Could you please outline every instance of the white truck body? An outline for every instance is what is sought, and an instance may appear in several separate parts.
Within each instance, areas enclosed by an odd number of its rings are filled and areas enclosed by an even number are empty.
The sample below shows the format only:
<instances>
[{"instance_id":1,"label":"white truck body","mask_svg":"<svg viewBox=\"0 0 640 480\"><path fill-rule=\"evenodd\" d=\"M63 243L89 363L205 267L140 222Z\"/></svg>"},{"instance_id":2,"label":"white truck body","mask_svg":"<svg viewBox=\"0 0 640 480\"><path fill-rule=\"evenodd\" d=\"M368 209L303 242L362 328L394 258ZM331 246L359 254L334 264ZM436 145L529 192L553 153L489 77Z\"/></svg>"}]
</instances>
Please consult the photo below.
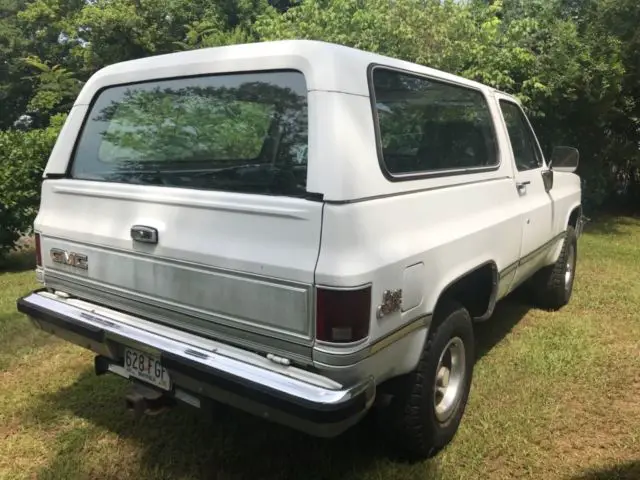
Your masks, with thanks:
<instances>
[{"instance_id":1,"label":"white truck body","mask_svg":"<svg viewBox=\"0 0 640 480\"><path fill-rule=\"evenodd\" d=\"M45 169L41 205L35 224L41 258L37 274L47 289L20 300L19 308L48 330L94 350L107 360L107 369L123 375L123 345L157 356L172 378L172 392L183 399L200 392L316 434L335 435L357 421L371 405L378 385L416 369L439 301L451 286L473 273L475 294L466 309L479 321L489 318L496 302L559 257L569 225L580 233L581 195L579 176L559 168L553 171L553 186L544 183L550 169L533 135L538 165L519 170L503 108L526 119L516 99L489 87L433 69L345 47L313 41L283 41L197 50L130 61L106 67L90 78L78 96ZM125 180L109 177L87 159L97 151L116 163L130 152L142 152L136 130L121 119L113 131L96 106L122 105L128 90L149 85L186 92L193 81L200 90L175 108L192 116L206 90L242 95L242 101L260 93L239 93L244 78L286 90L289 120L279 134L282 140L306 112L306 121L291 172L300 174L292 194L275 191L248 191L197 186L192 183L211 174L206 167L171 165L178 180L168 179L171 171L157 171L157 178L119 169ZM468 112L442 130L444 139L455 125L466 129L466 118L483 119L481 142L454 151L477 164L416 168L415 130L387 133L399 112L415 99L448 120L457 110L445 110L457 102ZM274 407L249 393L256 382L263 390L311 402L318 411L339 410L347 401L361 402L350 414L321 422L296 417L287 407ZM337 292L363 292L357 301L366 302L366 325L352 328L339 324L319 336L319 315L334 315ZM250 389L224 394L175 366L179 358L212 375L232 376ZM190 140L201 125L180 126ZM391 151L382 142L402 144L404 154ZM157 113L159 102L145 112L147 124ZM449 148L445 140L423 148ZM165 124L156 118L155 133Z\"/></svg>"}]
</instances>

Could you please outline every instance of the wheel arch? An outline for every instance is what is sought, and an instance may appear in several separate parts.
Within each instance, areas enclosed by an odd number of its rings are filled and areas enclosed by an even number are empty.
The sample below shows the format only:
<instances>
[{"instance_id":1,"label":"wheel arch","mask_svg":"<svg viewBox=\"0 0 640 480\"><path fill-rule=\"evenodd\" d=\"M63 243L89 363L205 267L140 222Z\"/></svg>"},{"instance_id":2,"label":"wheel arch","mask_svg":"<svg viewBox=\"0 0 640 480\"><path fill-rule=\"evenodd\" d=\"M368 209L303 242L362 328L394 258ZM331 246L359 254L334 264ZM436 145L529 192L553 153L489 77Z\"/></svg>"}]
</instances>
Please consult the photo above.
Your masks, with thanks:
<instances>
[{"instance_id":1,"label":"wheel arch","mask_svg":"<svg viewBox=\"0 0 640 480\"><path fill-rule=\"evenodd\" d=\"M466 308L474 320L486 320L491 316L495 308L499 284L499 273L496 261L489 260L477 265L452 279L441 291L437 298L433 311L435 320L439 308L446 300L458 302Z\"/></svg>"},{"instance_id":2,"label":"wheel arch","mask_svg":"<svg viewBox=\"0 0 640 480\"><path fill-rule=\"evenodd\" d=\"M582 227L582 217L583 209L582 204L578 202L568 209L562 228L565 233L570 225L572 227L576 230L576 235L580 236ZM562 250L563 242L559 242L551 251L552 253L548 259L547 264L552 264L556 262L559 257Z\"/></svg>"},{"instance_id":3,"label":"wheel arch","mask_svg":"<svg viewBox=\"0 0 640 480\"><path fill-rule=\"evenodd\" d=\"M572 226L577 230L579 226L579 222L581 222L582 212L582 206L580 203L576 205L569 209L567 219L565 223L565 227Z\"/></svg>"},{"instance_id":4,"label":"wheel arch","mask_svg":"<svg viewBox=\"0 0 640 480\"><path fill-rule=\"evenodd\" d=\"M462 268L462 273L453 276L440 290L433 304L433 308L429 310L427 328L415 332L413 337L414 345L404 352L405 358L404 367L393 375L383 381L379 386L382 392L388 392L393 391L399 378L412 371L418 363L432 330L437 327L441 318L439 314L442 308L450 301L459 303L468 310L472 319L477 321L488 319L492 314L496 305L499 283L499 271L495 260L487 260L476 263L471 267ZM483 282L488 287L483 291L482 289L475 291L484 293L475 297L465 294L479 282Z\"/></svg>"}]
</instances>

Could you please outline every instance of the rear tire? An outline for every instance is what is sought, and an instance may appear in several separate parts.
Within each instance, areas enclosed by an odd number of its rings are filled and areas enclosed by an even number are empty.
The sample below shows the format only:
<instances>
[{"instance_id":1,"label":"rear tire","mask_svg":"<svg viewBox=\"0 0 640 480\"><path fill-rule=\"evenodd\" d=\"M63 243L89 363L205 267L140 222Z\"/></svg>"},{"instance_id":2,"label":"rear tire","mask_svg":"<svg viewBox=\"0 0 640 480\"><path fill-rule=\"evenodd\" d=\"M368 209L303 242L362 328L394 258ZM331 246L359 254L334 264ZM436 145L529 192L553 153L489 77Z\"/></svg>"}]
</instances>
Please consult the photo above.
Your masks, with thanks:
<instances>
[{"instance_id":1,"label":"rear tire","mask_svg":"<svg viewBox=\"0 0 640 480\"><path fill-rule=\"evenodd\" d=\"M530 285L535 303L542 308L550 310L558 310L566 305L569 301L572 295L574 281L577 261L577 239L574 227L570 226L567 229L565 238L560 255L554 264L543 268L535 274Z\"/></svg>"},{"instance_id":2,"label":"rear tire","mask_svg":"<svg viewBox=\"0 0 640 480\"><path fill-rule=\"evenodd\" d=\"M471 318L467 310L457 303L448 302L436 311L419 363L415 370L409 374L392 380L391 389L391 402L381 413L380 420L392 447L402 456L411 460L420 460L434 456L454 438L463 415L470 390L475 359L473 327Z\"/></svg>"}]
</instances>

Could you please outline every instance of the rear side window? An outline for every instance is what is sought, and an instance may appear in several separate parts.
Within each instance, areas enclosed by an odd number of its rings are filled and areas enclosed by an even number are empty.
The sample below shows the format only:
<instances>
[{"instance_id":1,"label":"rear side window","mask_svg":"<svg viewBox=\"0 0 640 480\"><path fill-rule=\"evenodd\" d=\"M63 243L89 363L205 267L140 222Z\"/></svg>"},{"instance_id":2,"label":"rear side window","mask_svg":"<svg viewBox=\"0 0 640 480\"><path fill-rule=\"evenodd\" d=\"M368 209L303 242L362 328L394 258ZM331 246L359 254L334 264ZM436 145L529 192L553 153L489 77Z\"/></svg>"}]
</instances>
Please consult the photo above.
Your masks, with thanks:
<instances>
[{"instance_id":1,"label":"rear side window","mask_svg":"<svg viewBox=\"0 0 640 480\"><path fill-rule=\"evenodd\" d=\"M443 172L449 170L461 170L494 169L499 163L496 139L491 114L486 99L480 91L380 67L373 69L372 78L375 116L378 124L379 147L383 168L392 176L409 174L410 178L424 174Z\"/></svg>"},{"instance_id":2,"label":"rear side window","mask_svg":"<svg viewBox=\"0 0 640 480\"><path fill-rule=\"evenodd\" d=\"M111 87L101 91L90 110L75 151L71 171L72 178L91 180L278 195L303 196L306 192L307 156L307 94L305 80L301 73L292 71L205 76L163 80Z\"/></svg>"}]
</instances>

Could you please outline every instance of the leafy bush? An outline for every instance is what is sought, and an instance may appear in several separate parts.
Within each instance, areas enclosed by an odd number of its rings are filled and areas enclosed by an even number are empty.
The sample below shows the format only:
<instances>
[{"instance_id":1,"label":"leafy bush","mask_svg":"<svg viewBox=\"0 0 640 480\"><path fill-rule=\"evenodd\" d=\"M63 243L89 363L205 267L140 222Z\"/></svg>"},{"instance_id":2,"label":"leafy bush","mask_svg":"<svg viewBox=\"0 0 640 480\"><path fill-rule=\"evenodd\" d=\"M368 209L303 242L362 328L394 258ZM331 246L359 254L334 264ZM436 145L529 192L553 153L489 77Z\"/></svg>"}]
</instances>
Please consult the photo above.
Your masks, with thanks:
<instances>
[{"instance_id":1,"label":"leafy bush","mask_svg":"<svg viewBox=\"0 0 640 480\"><path fill-rule=\"evenodd\" d=\"M183 50L257 41L302 38L330 41L405 59L477 80L520 97L536 129L546 155L554 145L573 145L581 151L579 173L583 180L585 205L590 210L617 203L640 209L640 34L640 2L636 0L402 0L229 0L214 2L205 0L137 1L124 0L94 1L41 0L11 1L0 6L0 58L5 59L0 74L0 130L16 127L41 129L29 134L3 133L1 145L8 149L0 154L11 160L11 168L38 169L38 153L18 167L15 159L30 156L29 149L38 150L49 140L46 126L53 115L67 111L82 85L98 68L120 61ZM17 219L2 219L3 237Z\"/></svg>"},{"instance_id":2,"label":"leafy bush","mask_svg":"<svg viewBox=\"0 0 640 480\"><path fill-rule=\"evenodd\" d=\"M335 42L400 58L448 71L490 85L519 97L534 125L545 154L549 155L554 145L573 145L582 152L579 173L583 180L585 208L592 211L618 197L631 201L632 192L639 189L636 173L640 154L634 135L640 133L640 122L630 125L638 115L632 112L635 105L624 92L625 68L623 64L624 46L617 37L599 23L599 10L608 11L608 0L599 0L592 2L600 8L590 11L586 4L577 3L575 13L568 1L548 0L473 2L406 0L402 2L383 0L307 0L283 14L264 15L255 22L254 29L263 40L304 38ZM216 44L205 35L201 39L201 45ZM629 10L640 10L629 1Z\"/></svg>"},{"instance_id":3,"label":"leafy bush","mask_svg":"<svg viewBox=\"0 0 640 480\"><path fill-rule=\"evenodd\" d=\"M0 255L5 253L12 248L19 237L30 232L38 209L40 196L40 187L43 169L60 130L64 117L53 117L50 127L25 132L16 130L0 131Z\"/></svg>"}]
</instances>

